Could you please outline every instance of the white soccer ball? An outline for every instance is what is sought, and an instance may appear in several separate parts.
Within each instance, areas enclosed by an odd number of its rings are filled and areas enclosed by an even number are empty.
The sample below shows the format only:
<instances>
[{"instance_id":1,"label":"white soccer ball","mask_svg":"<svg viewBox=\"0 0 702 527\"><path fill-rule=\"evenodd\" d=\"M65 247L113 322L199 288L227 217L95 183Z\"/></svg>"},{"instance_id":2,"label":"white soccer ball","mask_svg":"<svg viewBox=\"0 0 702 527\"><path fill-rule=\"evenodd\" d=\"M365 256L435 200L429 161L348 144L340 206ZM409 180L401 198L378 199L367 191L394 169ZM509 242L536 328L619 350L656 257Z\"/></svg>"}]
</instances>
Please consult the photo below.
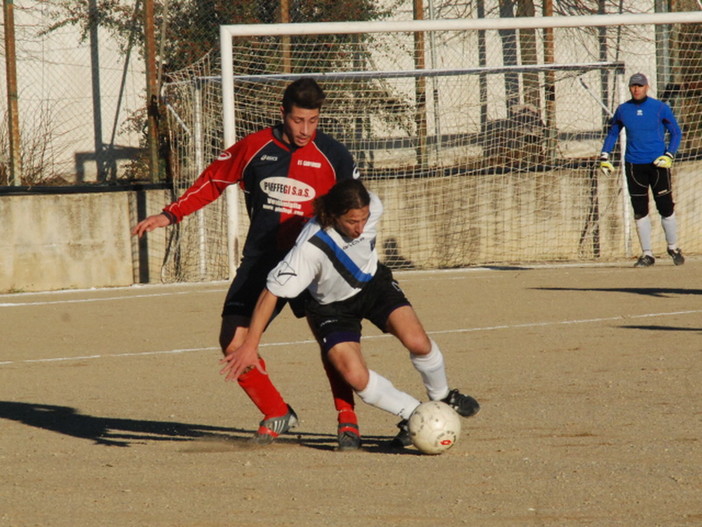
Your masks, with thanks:
<instances>
[{"instance_id":1,"label":"white soccer ball","mask_svg":"<svg viewBox=\"0 0 702 527\"><path fill-rule=\"evenodd\" d=\"M415 409L408 422L410 438L414 446L424 454L440 454L452 447L458 440L461 430L461 423L459 415L446 403L439 401L429 401L421 404Z\"/></svg>"}]
</instances>

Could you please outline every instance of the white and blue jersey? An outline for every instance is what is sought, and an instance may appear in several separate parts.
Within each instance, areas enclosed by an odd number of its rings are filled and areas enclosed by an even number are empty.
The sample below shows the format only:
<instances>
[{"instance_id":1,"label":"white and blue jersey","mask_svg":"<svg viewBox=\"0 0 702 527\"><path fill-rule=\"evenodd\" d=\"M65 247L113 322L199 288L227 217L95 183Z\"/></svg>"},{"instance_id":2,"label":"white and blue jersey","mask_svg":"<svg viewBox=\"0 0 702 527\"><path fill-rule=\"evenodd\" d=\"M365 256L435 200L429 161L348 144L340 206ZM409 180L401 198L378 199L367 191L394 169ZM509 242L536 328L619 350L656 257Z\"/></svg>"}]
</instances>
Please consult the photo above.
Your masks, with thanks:
<instances>
[{"instance_id":1,"label":"white and blue jersey","mask_svg":"<svg viewBox=\"0 0 702 527\"><path fill-rule=\"evenodd\" d=\"M610 153L614 148L622 127L626 129L627 137L625 156L625 161L634 164L646 164L651 163L658 157L663 155L667 152L675 154L679 148L682 136L680 128L671 109L666 103L650 97L647 97L641 101L630 100L618 106L610 122L610 128L603 145L602 152ZM669 141L666 147L666 131L669 132Z\"/></svg>"},{"instance_id":2,"label":"white and blue jersey","mask_svg":"<svg viewBox=\"0 0 702 527\"><path fill-rule=\"evenodd\" d=\"M363 232L359 237L354 239L345 237L332 227L322 229L315 218L306 225L298 237L295 245L285 257L268 275L267 287L270 292L281 298L295 298L306 289L319 304L324 305L348 299L357 294L374 276L378 268L378 257L376 249L377 226L383 211L382 203L375 194L370 193L369 211L370 215Z\"/></svg>"}]
</instances>

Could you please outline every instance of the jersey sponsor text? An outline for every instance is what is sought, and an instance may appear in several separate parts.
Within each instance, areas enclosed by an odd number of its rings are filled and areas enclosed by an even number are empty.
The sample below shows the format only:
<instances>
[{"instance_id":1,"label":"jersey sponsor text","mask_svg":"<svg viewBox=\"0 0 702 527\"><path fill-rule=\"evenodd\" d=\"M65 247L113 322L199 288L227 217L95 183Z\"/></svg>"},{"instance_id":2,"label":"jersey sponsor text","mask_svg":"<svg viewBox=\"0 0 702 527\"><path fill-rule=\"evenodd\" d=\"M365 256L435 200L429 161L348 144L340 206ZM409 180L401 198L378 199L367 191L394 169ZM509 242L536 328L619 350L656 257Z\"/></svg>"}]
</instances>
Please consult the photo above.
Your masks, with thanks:
<instances>
[{"instance_id":1,"label":"jersey sponsor text","mask_svg":"<svg viewBox=\"0 0 702 527\"><path fill-rule=\"evenodd\" d=\"M304 202L314 199L316 193L313 187L303 182L283 177L272 177L264 179L260 182L260 186L264 193L271 198L284 202Z\"/></svg>"}]
</instances>

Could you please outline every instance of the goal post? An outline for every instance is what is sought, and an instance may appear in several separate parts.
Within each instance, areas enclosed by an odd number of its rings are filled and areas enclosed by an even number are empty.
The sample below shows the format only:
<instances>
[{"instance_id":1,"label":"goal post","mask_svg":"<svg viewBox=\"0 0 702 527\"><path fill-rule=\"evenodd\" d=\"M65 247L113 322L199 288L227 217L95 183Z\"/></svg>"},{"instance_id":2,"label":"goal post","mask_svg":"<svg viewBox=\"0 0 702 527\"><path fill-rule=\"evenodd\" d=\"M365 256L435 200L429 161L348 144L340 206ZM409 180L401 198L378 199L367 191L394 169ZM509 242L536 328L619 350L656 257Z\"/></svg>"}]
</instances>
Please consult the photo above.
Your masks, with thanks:
<instances>
[{"instance_id":1,"label":"goal post","mask_svg":"<svg viewBox=\"0 0 702 527\"><path fill-rule=\"evenodd\" d=\"M627 98L626 77L641 70L651 78L651 94L671 104L686 133L675 167L681 241L688 252L702 251L699 233L702 217L696 217L693 205L702 191L693 176L702 159L701 61L697 25L702 23L702 12L674 13L480 19L233 25L221 26L220 72L210 71L198 78L212 85L212 103L204 108L207 123L220 122L219 143L208 138L209 159L247 134L278 122L281 94L287 82L305 75L316 78L328 94L319 127L348 146L369 186L387 204L378 245L382 260L396 268L436 268L561 260L613 260L631 256L633 235L625 185L621 175L608 178L598 172L595 162L611 112ZM230 242L227 275L234 274L247 223L241 193L233 188L227 193L226 237ZM666 57L659 53L655 27L667 26ZM417 59L416 41L424 42L423 59Z\"/></svg>"}]
</instances>

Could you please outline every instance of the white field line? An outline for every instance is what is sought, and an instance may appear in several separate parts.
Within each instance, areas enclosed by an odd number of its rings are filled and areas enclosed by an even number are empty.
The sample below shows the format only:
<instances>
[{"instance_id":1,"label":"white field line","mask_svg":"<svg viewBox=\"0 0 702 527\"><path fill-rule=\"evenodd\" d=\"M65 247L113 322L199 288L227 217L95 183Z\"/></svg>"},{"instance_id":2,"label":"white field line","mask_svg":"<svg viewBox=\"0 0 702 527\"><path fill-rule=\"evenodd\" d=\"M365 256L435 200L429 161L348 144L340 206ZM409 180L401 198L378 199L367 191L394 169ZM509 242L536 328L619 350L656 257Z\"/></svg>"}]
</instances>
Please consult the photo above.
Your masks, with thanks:
<instances>
[{"instance_id":1,"label":"white field line","mask_svg":"<svg viewBox=\"0 0 702 527\"><path fill-rule=\"evenodd\" d=\"M467 328L460 328L445 330L427 331L429 335L449 334L521 329L528 328L596 323L664 317L697 314L701 314L702 310L686 310L672 312L650 313L634 315L568 320L560 321L513 324ZM124 357L140 357L154 355L169 355L193 352L214 351L220 349L217 347L207 347L203 348L192 348L156 351L137 352L102 355L91 355L71 357L63 357L36 359L30 359L14 361L0 361L0 366L8 365L70 361L89 360ZM290 341L261 344L262 348L271 347L304 345L316 343L311 338L306 340ZM390 335L365 336L362 340L374 340L392 337Z\"/></svg>"},{"instance_id":2,"label":"white field line","mask_svg":"<svg viewBox=\"0 0 702 527\"><path fill-rule=\"evenodd\" d=\"M134 299L173 296L193 294L201 294L215 292L220 294L227 289L219 290L185 291L169 291L161 293L154 293L130 295L111 297L79 298L81 299L68 299L45 301L21 302L10 302L0 303L0 308L19 307L32 306L32 307L49 305L64 304L89 303L107 301L118 301Z\"/></svg>"}]
</instances>

